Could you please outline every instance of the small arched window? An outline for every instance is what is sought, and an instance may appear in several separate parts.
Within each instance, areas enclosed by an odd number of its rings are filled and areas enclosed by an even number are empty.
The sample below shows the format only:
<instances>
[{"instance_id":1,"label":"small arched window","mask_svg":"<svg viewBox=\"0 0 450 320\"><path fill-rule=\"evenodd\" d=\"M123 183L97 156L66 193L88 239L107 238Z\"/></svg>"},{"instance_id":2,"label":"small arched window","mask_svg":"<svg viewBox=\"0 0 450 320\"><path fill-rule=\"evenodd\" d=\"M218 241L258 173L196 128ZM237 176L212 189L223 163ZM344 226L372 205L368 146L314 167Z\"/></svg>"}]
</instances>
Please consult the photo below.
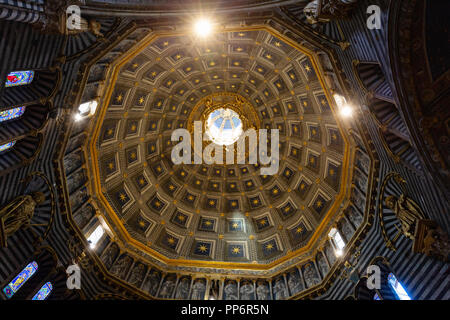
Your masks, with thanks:
<instances>
[{"instance_id":1,"label":"small arched window","mask_svg":"<svg viewBox=\"0 0 450 320\"><path fill-rule=\"evenodd\" d=\"M411 300L411 299L406 291L402 285L397 279L393 273L389 273L388 278L388 282L391 288L394 292L399 300Z\"/></svg>"},{"instance_id":2,"label":"small arched window","mask_svg":"<svg viewBox=\"0 0 450 320\"><path fill-rule=\"evenodd\" d=\"M17 108L7 109L9 110L0 111L0 123L6 121L19 118L20 117L24 114L26 107L15 107Z\"/></svg>"},{"instance_id":3,"label":"small arched window","mask_svg":"<svg viewBox=\"0 0 450 320\"><path fill-rule=\"evenodd\" d=\"M1 145L0 146L0 153L2 153L2 152L7 150L13 147L16 143L16 141L11 141L11 142Z\"/></svg>"},{"instance_id":4,"label":"small arched window","mask_svg":"<svg viewBox=\"0 0 450 320\"><path fill-rule=\"evenodd\" d=\"M6 80L5 87L10 87L17 86L26 85L30 84L33 80L34 76L34 71L28 70L26 71L14 71L8 74Z\"/></svg>"},{"instance_id":5,"label":"small arched window","mask_svg":"<svg viewBox=\"0 0 450 320\"><path fill-rule=\"evenodd\" d=\"M53 289L51 282L46 282L33 297L32 300L44 300L49 296Z\"/></svg>"},{"instance_id":6,"label":"small arched window","mask_svg":"<svg viewBox=\"0 0 450 320\"><path fill-rule=\"evenodd\" d=\"M34 261L33 261L26 266L5 288L3 290L4 293L8 299L12 297L31 277L35 274L38 268L38 264Z\"/></svg>"}]
</instances>

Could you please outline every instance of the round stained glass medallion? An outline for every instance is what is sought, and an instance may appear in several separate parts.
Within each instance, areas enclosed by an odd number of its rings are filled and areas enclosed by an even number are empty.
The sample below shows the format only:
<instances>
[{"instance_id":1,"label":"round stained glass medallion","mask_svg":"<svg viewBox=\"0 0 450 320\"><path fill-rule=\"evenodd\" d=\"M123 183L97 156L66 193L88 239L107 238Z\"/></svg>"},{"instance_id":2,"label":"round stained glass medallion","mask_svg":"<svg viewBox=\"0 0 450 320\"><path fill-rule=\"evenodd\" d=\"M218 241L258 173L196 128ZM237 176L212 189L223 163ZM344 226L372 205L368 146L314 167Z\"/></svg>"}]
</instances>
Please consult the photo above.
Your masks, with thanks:
<instances>
[{"instance_id":1,"label":"round stained glass medallion","mask_svg":"<svg viewBox=\"0 0 450 320\"><path fill-rule=\"evenodd\" d=\"M206 128L206 132L210 140L219 145L223 145L227 146L232 144L236 142L239 138L243 132L243 127L242 122L239 116L236 112L231 109L227 108L219 108L210 113L207 119Z\"/></svg>"}]
</instances>

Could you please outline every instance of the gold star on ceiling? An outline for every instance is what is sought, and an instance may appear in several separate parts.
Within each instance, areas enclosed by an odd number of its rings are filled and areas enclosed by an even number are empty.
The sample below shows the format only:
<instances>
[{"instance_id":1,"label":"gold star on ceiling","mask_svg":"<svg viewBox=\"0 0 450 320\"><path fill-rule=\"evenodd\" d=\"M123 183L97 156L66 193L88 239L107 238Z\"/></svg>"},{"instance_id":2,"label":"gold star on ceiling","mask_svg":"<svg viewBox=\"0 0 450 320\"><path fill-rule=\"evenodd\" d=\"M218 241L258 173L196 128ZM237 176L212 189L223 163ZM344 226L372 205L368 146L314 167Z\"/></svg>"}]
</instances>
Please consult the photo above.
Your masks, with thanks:
<instances>
[{"instance_id":1,"label":"gold star on ceiling","mask_svg":"<svg viewBox=\"0 0 450 320\"><path fill-rule=\"evenodd\" d=\"M234 254L239 254L240 252L240 248L238 247L233 247L232 252Z\"/></svg>"}]
</instances>

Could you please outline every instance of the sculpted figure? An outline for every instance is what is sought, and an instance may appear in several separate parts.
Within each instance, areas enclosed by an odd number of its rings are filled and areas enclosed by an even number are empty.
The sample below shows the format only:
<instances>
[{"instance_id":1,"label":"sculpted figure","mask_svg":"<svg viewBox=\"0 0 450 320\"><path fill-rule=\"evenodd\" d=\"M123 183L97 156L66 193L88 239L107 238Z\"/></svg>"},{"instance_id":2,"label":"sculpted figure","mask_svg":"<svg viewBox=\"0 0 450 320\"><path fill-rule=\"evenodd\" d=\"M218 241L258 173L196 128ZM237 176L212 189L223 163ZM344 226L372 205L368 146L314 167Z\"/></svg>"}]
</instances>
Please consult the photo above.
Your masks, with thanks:
<instances>
[{"instance_id":1,"label":"sculpted figure","mask_svg":"<svg viewBox=\"0 0 450 320\"><path fill-rule=\"evenodd\" d=\"M159 295L163 298L170 298L172 294L173 290L175 286L175 279L173 276L169 276L164 282L161 288Z\"/></svg>"},{"instance_id":2,"label":"sculpted figure","mask_svg":"<svg viewBox=\"0 0 450 320\"><path fill-rule=\"evenodd\" d=\"M428 230L426 236L424 240L424 246L423 253L429 256L437 258L446 262L448 262L448 258L450 253L450 243L448 235L439 227Z\"/></svg>"},{"instance_id":3,"label":"sculpted figure","mask_svg":"<svg viewBox=\"0 0 450 320\"><path fill-rule=\"evenodd\" d=\"M192 294L191 298L194 300L201 300L204 298L204 294L206 289L206 286L203 280L201 279L197 279L194 284L192 290Z\"/></svg>"},{"instance_id":4,"label":"sculpted figure","mask_svg":"<svg viewBox=\"0 0 450 320\"><path fill-rule=\"evenodd\" d=\"M410 239L414 240L414 234L416 225L419 220L426 219L422 211L418 205L411 199L402 194L399 198L392 196L388 196L385 200L386 206L393 210L397 218L401 222L402 230L403 234Z\"/></svg>"},{"instance_id":5,"label":"sculpted figure","mask_svg":"<svg viewBox=\"0 0 450 320\"><path fill-rule=\"evenodd\" d=\"M240 287L240 299L243 300L253 300L254 298L254 288L253 284L248 281L244 281Z\"/></svg>"},{"instance_id":6,"label":"sculpted figure","mask_svg":"<svg viewBox=\"0 0 450 320\"><path fill-rule=\"evenodd\" d=\"M211 297L218 301L219 298L219 294L220 288L219 281L217 280L211 280L210 285L210 293L209 297L211 298Z\"/></svg>"},{"instance_id":7,"label":"sculpted figure","mask_svg":"<svg viewBox=\"0 0 450 320\"><path fill-rule=\"evenodd\" d=\"M304 275L305 281L308 287L311 287L319 283L320 281L316 271L311 263L309 263L305 266L304 271Z\"/></svg>"},{"instance_id":8,"label":"sculpted figure","mask_svg":"<svg viewBox=\"0 0 450 320\"><path fill-rule=\"evenodd\" d=\"M132 259L128 256L123 256L125 257L120 258L113 266L110 271L114 274L121 278L123 278L126 274L126 272L128 268L132 261Z\"/></svg>"},{"instance_id":9,"label":"sculpted figure","mask_svg":"<svg viewBox=\"0 0 450 320\"><path fill-rule=\"evenodd\" d=\"M190 280L190 279L185 277L181 279L178 285L175 296L176 299L188 299Z\"/></svg>"},{"instance_id":10,"label":"sculpted figure","mask_svg":"<svg viewBox=\"0 0 450 320\"><path fill-rule=\"evenodd\" d=\"M313 0L305 6L304 11L307 20L310 24L314 24L320 22L328 22L332 18L340 18L345 17L352 6L357 0Z\"/></svg>"},{"instance_id":11,"label":"sculpted figure","mask_svg":"<svg viewBox=\"0 0 450 320\"><path fill-rule=\"evenodd\" d=\"M119 250L117 246L114 244L109 247L108 248L105 253L103 259L106 268L110 268L112 265L117 254Z\"/></svg>"},{"instance_id":12,"label":"sculpted figure","mask_svg":"<svg viewBox=\"0 0 450 320\"><path fill-rule=\"evenodd\" d=\"M0 210L0 232L1 246L6 246L6 241L7 237L13 234L22 227L28 224L32 218L36 207L45 201L45 197L43 193L39 192L35 192L30 195L23 195L16 198Z\"/></svg>"},{"instance_id":13,"label":"sculpted figure","mask_svg":"<svg viewBox=\"0 0 450 320\"><path fill-rule=\"evenodd\" d=\"M285 285L284 280L283 278L278 278L275 282L274 286L273 287L273 291L275 298L275 300L282 300L287 298L288 296L287 289Z\"/></svg>"},{"instance_id":14,"label":"sculpted figure","mask_svg":"<svg viewBox=\"0 0 450 320\"><path fill-rule=\"evenodd\" d=\"M349 207L348 212L347 210L348 216L348 217L350 220L355 226L357 228L361 225L363 221L363 217L357 211L354 207Z\"/></svg>"},{"instance_id":15,"label":"sculpted figure","mask_svg":"<svg viewBox=\"0 0 450 320\"><path fill-rule=\"evenodd\" d=\"M329 270L329 268L324 255L319 253L318 256L317 260L318 266L320 271L324 277L326 276Z\"/></svg>"},{"instance_id":16,"label":"sculpted figure","mask_svg":"<svg viewBox=\"0 0 450 320\"><path fill-rule=\"evenodd\" d=\"M238 294L237 287L235 282L230 280L228 281L227 281L225 286L224 288L225 296L225 300L238 300Z\"/></svg>"},{"instance_id":17,"label":"sculpted figure","mask_svg":"<svg viewBox=\"0 0 450 320\"><path fill-rule=\"evenodd\" d=\"M351 239L353 234L353 230L350 224L346 219L342 219L341 222L341 226L342 232L344 236L347 241L347 243Z\"/></svg>"},{"instance_id":18,"label":"sculpted figure","mask_svg":"<svg viewBox=\"0 0 450 320\"><path fill-rule=\"evenodd\" d=\"M137 287L139 286L143 279L145 270L145 266L143 264L139 263L139 264L135 266L131 272L128 282L133 285Z\"/></svg>"},{"instance_id":19,"label":"sculpted figure","mask_svg":"<svg viewBox=\"0 0 450 320\"><path fill-rule=\"evenodd\" d=\"M290 290L291 294L295 294L303 290L303 286L301 282L297 272L294 270L293 270L289 273L288 286Z\"/></svg>"},{"instance_id":20,"label":"sculpted figure","mask_svg":"<svg viewBox=\"0 0 450 320\"><path fill-rule=\"evenodd\" d=\"M266 282L261 280L260 279L257 283L257 290L256 288L257 296L258 300L269 300L269 295L270 291L268 286Z\"/></svg>"},{"instance_id":21,"label":"sculpted figure","mask_svg":"<svg viewBox=\"0 0 450 320\"><path fill-rule=\"evenodd\" d=\"M155 296L156 293L160 282L160 276L158 272L159 271L153 270L148 276L146 280L142 289L145 291L149 292L149 294Z\"/></svg>"}]
</instances>

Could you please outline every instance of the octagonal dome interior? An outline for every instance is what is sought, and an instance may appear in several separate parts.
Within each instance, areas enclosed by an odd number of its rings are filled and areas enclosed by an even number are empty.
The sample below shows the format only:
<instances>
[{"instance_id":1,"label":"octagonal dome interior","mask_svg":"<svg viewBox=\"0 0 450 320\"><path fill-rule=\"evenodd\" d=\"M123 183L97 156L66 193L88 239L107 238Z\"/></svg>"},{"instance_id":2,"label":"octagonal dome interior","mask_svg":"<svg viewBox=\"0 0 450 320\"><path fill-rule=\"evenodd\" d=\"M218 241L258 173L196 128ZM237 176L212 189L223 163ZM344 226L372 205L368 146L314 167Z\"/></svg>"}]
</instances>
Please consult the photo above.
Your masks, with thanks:
<instances>
[{"instance_id":1,"label":"octagonal dome interior","mask_svg":"<svg viewBox=\"0 0 450 320\"><path fill-rule=\"evenodd\" d=\"M149 37L117 65L109 91L95 125L91 141L92 166L96 178L95 191L105 207L105 218L128 244L144 251L155 259L170 264L209 267L267 268L309 251L323 235L342 201L348 176L349 146L346 137L334 117L330 91L323 87L322 71L311 52L264 28L218 32L203 40L191 35L158 35ZM225 106L221 96L231 96L227 102L235 108L244 128L279 129L279 171L274 175L260 175L260 163L250 164L246 156L246 164L173 164L170 152L176 143L171 141L172 132L178 128L192 128L192 121L206 119L211 111L204 100L213 102L216 111Z\"/></svg>"}]
</instances>

